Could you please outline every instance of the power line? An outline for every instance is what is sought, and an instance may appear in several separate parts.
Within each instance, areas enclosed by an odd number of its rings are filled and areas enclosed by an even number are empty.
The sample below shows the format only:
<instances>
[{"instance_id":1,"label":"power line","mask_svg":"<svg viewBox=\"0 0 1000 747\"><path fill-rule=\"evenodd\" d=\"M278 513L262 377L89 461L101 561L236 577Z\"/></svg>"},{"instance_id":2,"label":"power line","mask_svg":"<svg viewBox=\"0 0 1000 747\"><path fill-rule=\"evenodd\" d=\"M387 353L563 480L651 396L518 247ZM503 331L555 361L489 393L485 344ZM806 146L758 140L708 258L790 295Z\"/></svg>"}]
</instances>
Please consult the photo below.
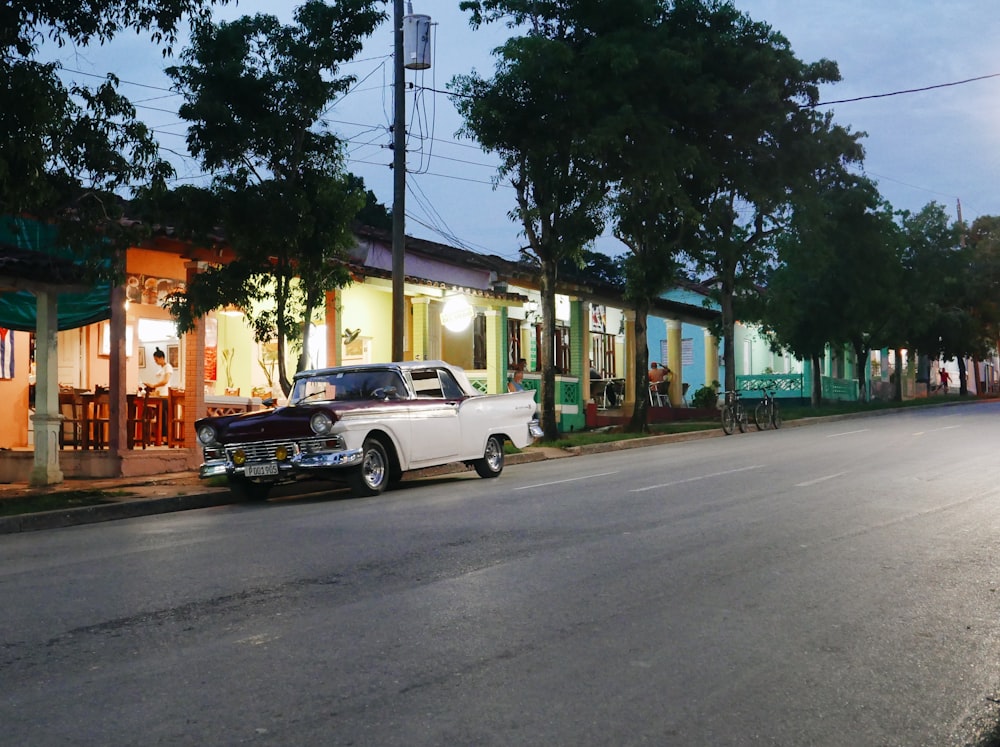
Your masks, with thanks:
<instances>
[{"instance_id":1,"label":"power line","mask_svg":"<svg viewBox=\"0 0 1000 747\"><path fill-rule=\"evenodd\" d=\"M839 100L820 102L813 105L807 105L802 108L811 108L836 104L849 103L866 100L923 92L931 90L967 84L993 78L1000 77L1000 73L996 73L957 81L911 89L902 90L879 94L875 94Z\"/></svg>"}]
</instances>

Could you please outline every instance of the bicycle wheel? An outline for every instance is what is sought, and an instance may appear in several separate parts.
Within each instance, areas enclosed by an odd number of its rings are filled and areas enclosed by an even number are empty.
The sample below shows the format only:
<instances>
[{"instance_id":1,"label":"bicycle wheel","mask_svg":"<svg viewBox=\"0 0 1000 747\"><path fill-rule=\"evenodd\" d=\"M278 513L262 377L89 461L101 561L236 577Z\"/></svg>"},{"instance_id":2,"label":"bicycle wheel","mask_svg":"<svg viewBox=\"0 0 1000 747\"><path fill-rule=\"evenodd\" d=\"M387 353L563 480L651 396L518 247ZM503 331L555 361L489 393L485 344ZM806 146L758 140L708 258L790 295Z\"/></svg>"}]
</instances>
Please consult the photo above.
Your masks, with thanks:
<instances>
[{"instance_id":1,"label":"bicycle wheel","mask_svg":"<svg viewBox=\"0 0 1000 747\"><path fill-rule=\"evenodd\" d=\"M774 428L779 429L782 424L782 419L779 407L776 401L772 405L771 421Z\"/></svg>"},{"instance_id":2,"label":"bicycle wheel","mask_svg":"<svg viewBox=\"0 0 1000 747\"><path fill-rule=\"evenodd\" d=\"M737 405L737 424L741 433L746 433L748 426L748 416L746 408L741 403Z\"/></svg>"},{"instance_id":3,"label":"bicycle wheel","mask_svg":"<svg viewBox=\"0 0 1000 747\"><path fill-rule=\"evenodd\" d=\"M736 419L734 409L731 405L724 405L721 414L721 419L722 427L726 435L732 435L736 426Z\"/></svg>"},{"instance_id":4,"label":"bicycle wheel","mask_svg":"<svg viewBox=\"0 0 1000 747\"><path fill-rule=\"evenodd\" d=\"M763 401L755 406L754 415L754 421L758 430L765 430L769 425L769 415L767 406Z\"/></svg>"}]
</instances>

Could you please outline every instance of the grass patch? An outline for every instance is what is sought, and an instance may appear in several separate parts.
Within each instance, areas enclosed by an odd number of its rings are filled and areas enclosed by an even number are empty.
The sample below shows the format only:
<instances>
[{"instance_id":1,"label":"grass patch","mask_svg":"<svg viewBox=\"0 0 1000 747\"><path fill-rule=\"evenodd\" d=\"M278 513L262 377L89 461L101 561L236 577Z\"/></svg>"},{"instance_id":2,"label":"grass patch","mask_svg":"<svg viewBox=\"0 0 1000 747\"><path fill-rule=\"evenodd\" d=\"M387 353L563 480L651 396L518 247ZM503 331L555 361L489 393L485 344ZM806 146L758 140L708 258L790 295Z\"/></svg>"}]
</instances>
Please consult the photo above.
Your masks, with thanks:
<instances>
[{"instance_id":1,"label":"grass patch","mask_svg":"<svg viewBox=\"0 0 1000 747\"><path fill-rule=\"evenodd\" d=\"M683 433L721 428L720 419L716 417L710 420L696 421L677 421L649 424L649 432L640 434L623 432L620 428L606 428L565 433L556 441L537 440L534 445L562 448L566 448L646 437L652 435ZM929 406L952 402L973 402L978 400L974 397L964 397L954 394L896 402L891 401L857 402L826 402L819 407L785 405L779 400L782 418L786 421L815 417L820 417ZM746 403L750 428L754 431L753 412L756 402L748 397Z\"/></svg>"},{"instance_id":2,"label":"grass patch","mask_svg":"<svg viewBox=\"0 0 1000 747\"><path fill-rule=\"evenodd\" d=\"M11 516L23 514L76 508L111 503L114 497L127 494L120 491L86 490L56 492L43 495L34 495L0 500L0 516Z\"/></svg>"}]
</instances>

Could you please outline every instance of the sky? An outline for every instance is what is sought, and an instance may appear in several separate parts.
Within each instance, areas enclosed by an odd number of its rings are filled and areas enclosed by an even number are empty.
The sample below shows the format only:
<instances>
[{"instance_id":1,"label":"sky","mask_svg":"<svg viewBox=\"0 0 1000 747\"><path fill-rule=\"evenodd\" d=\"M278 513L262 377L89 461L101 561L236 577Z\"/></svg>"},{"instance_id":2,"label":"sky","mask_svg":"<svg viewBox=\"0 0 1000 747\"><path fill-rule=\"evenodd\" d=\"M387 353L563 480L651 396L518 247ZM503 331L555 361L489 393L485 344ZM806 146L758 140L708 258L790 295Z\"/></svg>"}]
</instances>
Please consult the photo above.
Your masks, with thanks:
<instances>
[{"instance_id":1,"label":"sky","mask_svg":"<svg viewBox=\"0 0 1000 747\"><path fill-rule=\"evenodd\" d=\"M735 7L785 35L800 60L832 59L838 63L843 81L820 89L823 103L870 97L828 106L838 123L866 134L864 171L877 182L884 198L896 209L916 211L935 200L955 219L959 200L967 223L982 215L1000 215L1000 193L994 177L1000 167L1000 77L963 82L1000 73L1000 17L990 0L736 0ZM494 69L493 51L511 32L500 24L472 30L457 0L413 0L412 11L432 17L432 68L406 74L414 88L407 93L408 151L406 234L514 260L525 243L520 227L508 217L515 200L510 186L494 186L496 160L472 141L457 135L462 120L444 92L452 77L475 70L487 78ZM170 64L147 39L126 33L105 47L53 50L64 67L64 78L93 85L97 76L113 71L177 169L177 184L207 184L208 178L185 150L185 125L176 114L182 97L171 93L163 68ZM381 202L391 206L393 193L389 126L392 121L392 31L387 21L367 42L360 56L342 70L359 79L351 92L336 103L327 115L331 128L347 142L347 169L361 177ZM266 11L290 23L294 0L244 0L216 11L220 19ZM596 241L595 248L614 257L625 250L609 233ZM900 95L884 95L916 89L929 89Z\"/></svg>"}]
</instances>

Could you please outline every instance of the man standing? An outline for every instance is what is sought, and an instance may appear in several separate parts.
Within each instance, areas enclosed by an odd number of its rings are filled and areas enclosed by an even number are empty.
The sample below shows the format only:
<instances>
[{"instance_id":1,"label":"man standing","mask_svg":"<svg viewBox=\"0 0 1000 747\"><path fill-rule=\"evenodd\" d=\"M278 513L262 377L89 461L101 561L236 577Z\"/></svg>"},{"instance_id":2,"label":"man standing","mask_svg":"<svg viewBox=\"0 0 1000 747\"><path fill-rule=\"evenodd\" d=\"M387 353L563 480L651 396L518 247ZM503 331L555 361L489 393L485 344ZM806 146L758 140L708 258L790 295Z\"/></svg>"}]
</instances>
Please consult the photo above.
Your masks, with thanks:
<instances>
[{"instance_id":1,"label":"man standing","mask_svg":"<svg viewBox=\"0 0 1000 747\"><path fill-rule=\"evenodd\" d=\"M157 347L152 355L157 368L154 374L154 379L146 384L151 393L164 397L168 397L170 383L174 370L172 366L167 362L164 351Z\"/></svg>"}]
</instances>

